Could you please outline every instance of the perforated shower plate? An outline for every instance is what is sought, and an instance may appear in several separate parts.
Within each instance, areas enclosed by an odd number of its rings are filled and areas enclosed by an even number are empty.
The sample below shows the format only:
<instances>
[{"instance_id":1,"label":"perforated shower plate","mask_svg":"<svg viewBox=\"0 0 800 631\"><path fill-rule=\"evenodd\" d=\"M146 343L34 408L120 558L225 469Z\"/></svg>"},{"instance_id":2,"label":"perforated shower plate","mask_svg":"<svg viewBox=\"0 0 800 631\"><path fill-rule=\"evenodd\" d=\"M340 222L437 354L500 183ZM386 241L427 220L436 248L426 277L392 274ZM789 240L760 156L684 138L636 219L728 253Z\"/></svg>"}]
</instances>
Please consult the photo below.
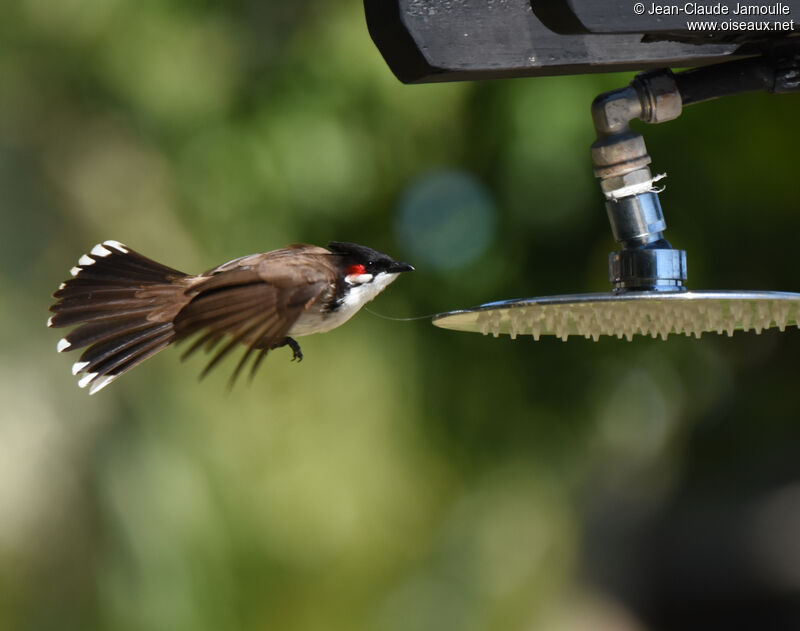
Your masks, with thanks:
<instances>
[{"instance_id":1,"label":"perforated shower plate","mask_svg":"<svg viewBox=\"0 0 800 631\"><path fill-rule=\"evenodd\" d=\"M488 303L475 308L442 313L434 316L433 323L440 328L495 335L507 334L514 338L521 335L532 335L535 341L543 335L553 335L565 341L573 334L597 341L602 334L630 340L637 334L666 339L670 333L699 336L705 332L725 333L731 337L736 330L760 332L776 326L781 332L788 326L797 325L800 318L800 293L760 291L714 291L663 292L645 291L619 294L603 293L576 294L512 300Z\"/></svg>"}]
</instances>

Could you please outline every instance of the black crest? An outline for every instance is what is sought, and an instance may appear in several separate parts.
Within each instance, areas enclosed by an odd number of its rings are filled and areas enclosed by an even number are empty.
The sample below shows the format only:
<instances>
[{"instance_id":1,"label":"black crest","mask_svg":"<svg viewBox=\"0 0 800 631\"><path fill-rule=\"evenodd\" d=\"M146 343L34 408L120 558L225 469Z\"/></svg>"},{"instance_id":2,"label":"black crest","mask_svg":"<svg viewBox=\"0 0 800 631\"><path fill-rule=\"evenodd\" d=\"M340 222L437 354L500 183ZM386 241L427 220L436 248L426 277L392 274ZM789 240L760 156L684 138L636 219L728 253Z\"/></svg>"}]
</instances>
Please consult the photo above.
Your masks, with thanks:
<instances>
[{"instance_id":1,"label":"black crest","mask_svg":"<svg viewBox=\"0 0 800 631\"><path fill-rule=\"evenodd\" d=\"M349 260L365 264L380 264L389 265L394 262L392 258L385 254L371 248L357 244L348 242L334 242L328 243L328 249L337 254L343 255Z\"/></svg>"}]
</instances>

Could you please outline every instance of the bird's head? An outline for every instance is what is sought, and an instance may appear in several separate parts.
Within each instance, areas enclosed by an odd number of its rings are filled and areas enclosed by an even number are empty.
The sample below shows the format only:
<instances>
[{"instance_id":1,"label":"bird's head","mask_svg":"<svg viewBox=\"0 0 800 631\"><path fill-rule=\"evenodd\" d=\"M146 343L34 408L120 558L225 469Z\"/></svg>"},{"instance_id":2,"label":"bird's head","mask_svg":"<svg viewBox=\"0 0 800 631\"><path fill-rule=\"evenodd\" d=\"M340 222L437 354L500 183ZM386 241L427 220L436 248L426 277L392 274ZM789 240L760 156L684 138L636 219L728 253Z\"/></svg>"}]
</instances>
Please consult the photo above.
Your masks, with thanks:
<instances>
[{"instance_id":1,"label":"bird's head","mask_svg":"<svg viewBox=\"0 0 800 631\"><path fill-rule=\"evenodd\" d=\"M376 290L376 294L391 283L400 273L415 270L409 263L397 261L385 254L368 247L348 242L329 242L328 249L338 257L345 283L351 286L365 286L369 285Z\"/></svg>"}]
</instances>

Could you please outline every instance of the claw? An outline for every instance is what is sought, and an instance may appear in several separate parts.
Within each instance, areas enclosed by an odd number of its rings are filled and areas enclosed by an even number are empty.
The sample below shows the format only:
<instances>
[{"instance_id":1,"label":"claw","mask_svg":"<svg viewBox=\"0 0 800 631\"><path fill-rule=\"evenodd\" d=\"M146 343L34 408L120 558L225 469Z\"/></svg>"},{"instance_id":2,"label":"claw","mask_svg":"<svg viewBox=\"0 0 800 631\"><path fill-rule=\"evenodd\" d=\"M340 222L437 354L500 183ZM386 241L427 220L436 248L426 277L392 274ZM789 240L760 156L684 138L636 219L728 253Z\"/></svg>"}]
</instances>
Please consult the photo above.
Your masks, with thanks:
<instances>
[{"instance_id":1,"label":"claw","mask_svg":"<svg viewBox=\"0 0 800 631\"><path fill-rule=\"evenodd\" d=\"M279 348L285 346L289 346L293 352L293 356L291 361L295 361L300 362L303 358L303 354L301 350L300 346L292 337L286 337L282 342L271 347L272 349Z\"/></svg>"}]
</instances>

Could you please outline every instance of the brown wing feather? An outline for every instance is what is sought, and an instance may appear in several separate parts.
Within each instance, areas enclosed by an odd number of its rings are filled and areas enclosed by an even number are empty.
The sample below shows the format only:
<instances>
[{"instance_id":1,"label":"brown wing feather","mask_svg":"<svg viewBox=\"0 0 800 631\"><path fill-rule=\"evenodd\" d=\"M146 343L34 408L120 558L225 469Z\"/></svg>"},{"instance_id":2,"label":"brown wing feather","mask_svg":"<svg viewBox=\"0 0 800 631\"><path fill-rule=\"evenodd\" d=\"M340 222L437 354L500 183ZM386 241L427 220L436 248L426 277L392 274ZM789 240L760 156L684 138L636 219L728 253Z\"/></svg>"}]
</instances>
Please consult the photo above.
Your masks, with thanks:
<instances>
[{"instance_id":1,"label":"brown wing feather","mask_svg":"<svg viewBox=\"0 0 800 631\"><path fill-rule=\"evenodd\" d=\"M207 344L215 345L227 335L228 341L211 359L202 374L206 374L240 343L248 348L235 370L231 381L236 379L254 349L261 349L256 366L268 350L285 339L289 330L303 311L311 305L330 287L335 275L334 268L319 264L319 255L328 252L320 248L304 246L308 252L298 252L301 247L278 250L266 256L258 255L237 259L235 266L228 263L205 274L190 288L195 297L183 308L174 321L176 340L182 340L202 331L202 335L184 355L185 357Z\"/></svg>"}]
</instances>

